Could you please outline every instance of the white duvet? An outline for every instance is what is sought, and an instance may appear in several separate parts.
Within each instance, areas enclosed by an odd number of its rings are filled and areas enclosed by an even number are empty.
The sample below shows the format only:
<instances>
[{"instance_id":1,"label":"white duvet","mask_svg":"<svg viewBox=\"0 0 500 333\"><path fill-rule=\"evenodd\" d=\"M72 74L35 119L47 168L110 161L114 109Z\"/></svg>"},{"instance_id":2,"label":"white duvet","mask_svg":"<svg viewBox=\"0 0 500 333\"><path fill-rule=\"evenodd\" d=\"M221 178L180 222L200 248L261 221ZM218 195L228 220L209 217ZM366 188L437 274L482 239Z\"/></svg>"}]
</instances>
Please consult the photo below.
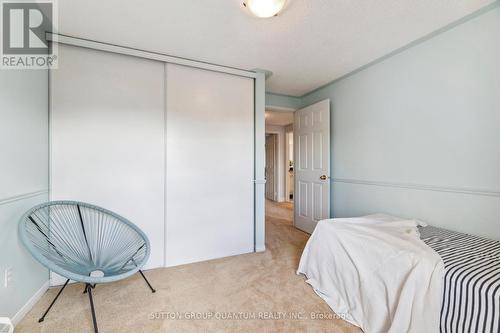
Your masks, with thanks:
<instances>
[{"instance_id":1,"label":"white duvet","mask_svg":"<svg viewBox=\"0 0 500 333\"><path fill-rule=\"evenodd\" d=\"M426 333L439 332L440 312L444 266L440 256L423 242L419 237L416 221L402 220L380 215L374 215L359 218L333 219L320 221L310 238L303 252L297 272L306 275L307 281L320 297L324 299L336 314L355 325L359 326L366 333L378 332L385 333L419 332Z\"/></svg>"}]
</instances>

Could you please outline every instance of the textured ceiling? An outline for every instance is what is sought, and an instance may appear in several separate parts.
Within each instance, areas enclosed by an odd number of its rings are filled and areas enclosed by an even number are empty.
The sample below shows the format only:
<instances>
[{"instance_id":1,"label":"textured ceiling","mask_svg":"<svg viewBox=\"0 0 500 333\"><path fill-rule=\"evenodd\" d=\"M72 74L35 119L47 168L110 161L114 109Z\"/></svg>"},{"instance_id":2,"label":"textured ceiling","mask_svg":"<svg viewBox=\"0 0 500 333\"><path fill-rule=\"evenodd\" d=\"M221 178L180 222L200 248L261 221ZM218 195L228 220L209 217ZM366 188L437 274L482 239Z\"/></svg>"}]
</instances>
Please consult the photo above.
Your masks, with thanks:
<instances>
[{"instance_id":1,"label":"textured ceiling","mask_svg":"<svg viewBox=\"0 0 500 333\"><path fill-rule=\"evenodd\" d=\"M267 91L298 96L310 91L334 79L342 76L423 36L459 19L495 1L493 0L289 0L285 10L280 16L269 19L259 19L251 16L241 7L242 0L151 0L147 1L115 0L59 0L59 33L170 54L183 57L246 69L260 68L272 71L274 75L267 81Z\"/></svg>"}]
</instances>

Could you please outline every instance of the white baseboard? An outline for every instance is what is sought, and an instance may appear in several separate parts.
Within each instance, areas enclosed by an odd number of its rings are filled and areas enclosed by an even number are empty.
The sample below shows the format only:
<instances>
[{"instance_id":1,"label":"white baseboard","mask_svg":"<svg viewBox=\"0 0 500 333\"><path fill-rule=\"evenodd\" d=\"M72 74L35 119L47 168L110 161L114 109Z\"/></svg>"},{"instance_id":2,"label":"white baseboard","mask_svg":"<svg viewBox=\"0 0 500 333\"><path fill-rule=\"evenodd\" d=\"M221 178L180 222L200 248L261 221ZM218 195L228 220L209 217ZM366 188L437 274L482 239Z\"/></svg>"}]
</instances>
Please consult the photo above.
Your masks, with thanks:
<instances>
[{"instance_id":1,"label":"white baseboard","mask_svg":"<svg viewBox=\"0 0 500 333\"><path fill-rule=\"evenodd\" d=\"M266 250L266 249L265 245L261 246L257 246L256 248L256 252L265 252Z\"/></svg>"},{"instance_id":2,"label":"white baseboard","mask_svg":"<svg viewBox=\"0 0 500 333\"><path fill-rule=\"evenodd\" d=\"M42 286L28 301L14 316L11 321L15 327L25 316L33 307L36 304L49 288L49 281L46 281Z\"/></svg>"},{"instance_id":3,"label":"white baseboard","mask_svg":"<svg viewBox=\"0 0 500 333\"><path fill-rule=\"evenodd\" d=\"M55 287L64 285L66 283L67 279L51 271L50 273L49 284L50 287ZM70 284L76 283L76 281L70 280L69 283Z\"/></svg>"}]
</instances>

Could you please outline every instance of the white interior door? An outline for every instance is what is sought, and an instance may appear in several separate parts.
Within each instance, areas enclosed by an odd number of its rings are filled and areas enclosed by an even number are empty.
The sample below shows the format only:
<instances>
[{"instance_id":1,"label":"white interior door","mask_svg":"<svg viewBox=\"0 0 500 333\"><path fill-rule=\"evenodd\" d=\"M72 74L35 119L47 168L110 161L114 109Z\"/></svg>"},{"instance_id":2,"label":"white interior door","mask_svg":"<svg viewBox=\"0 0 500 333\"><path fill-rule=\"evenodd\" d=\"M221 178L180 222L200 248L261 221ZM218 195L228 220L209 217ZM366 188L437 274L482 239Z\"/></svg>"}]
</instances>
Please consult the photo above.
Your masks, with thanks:
<instances>
[{"instance_id":1,"label":"white interior door","mask_svg":"<svg viewBox=\"0 0 500 333\"><path fill-rule=\"evenodd\" d=\"M311 234L319 220L329 218L330 212L330 100L324 100L295 112L294 134L295 168L294 219L296 227Z\"/></svg>"},{"instance_id":2,"label":"white interior door","mask_svg":"<svg viewBox=\"0 0 500 333\"><path fill-rule=\"evenodd\" d=\"M276 181L275 177L276 171L276 157L277 135L275 134L266 135L265 149L266 153L266 164L265 171L266 183L265 188L266 198L270 200L276 201Z\"/></svg>"},{"instance_id":3,"label":"white interior door","mask_svg":"<svg viewBox=\"0 0 500 333\"><path fill-rule=\"evenodd\" d=\"M166 266L172 266L250 252L254 250L254 185L252 181L254 176L254 80L247 78L171 64L167 64L167 106L166 133L167 137L166 158Z\"/></svg>"},{"instance_id":4,"label":"white interior door","mask_svg":"<svg viewBox=\"0 0 500 333\"><path fill-rule=\"evenodd\" d=\"M50 125L51 157L50 177L51 185L51 200L74 200L92 203L111 210L129 219L145 232L151 242L151 256L145 268L162 267L164 262L164 101L164 63L76 47L59 45L59 68L51 72L51 121Z\"/></svg>"}]
</instances>

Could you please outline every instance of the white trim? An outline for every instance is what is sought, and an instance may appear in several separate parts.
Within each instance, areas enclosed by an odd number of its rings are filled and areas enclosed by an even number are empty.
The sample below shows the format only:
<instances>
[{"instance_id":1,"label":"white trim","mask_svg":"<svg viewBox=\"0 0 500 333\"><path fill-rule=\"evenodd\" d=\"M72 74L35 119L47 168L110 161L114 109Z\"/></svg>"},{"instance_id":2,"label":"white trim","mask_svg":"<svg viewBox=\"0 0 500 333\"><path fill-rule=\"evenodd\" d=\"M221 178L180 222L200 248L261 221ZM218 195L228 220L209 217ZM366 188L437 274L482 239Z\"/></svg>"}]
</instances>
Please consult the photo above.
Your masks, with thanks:
<instances>
[{"instance_id":1,"label":"white trim","mask_svg":"<svg viewBox=\"0 0 500 333\"><path fill-rule=\"evenodd\" d=\"M256 252L265 252L266 250L265 243L264 245L256 247L255 253Z\"/></svg>"},{"instance_id":2,"label":"white trim","mask_svg":"<svg viewBox=\"0 0 500 333\"><path fill-rule=\"evenodd\" d=\"M266 105L266 111L283 112L295 112L297 109L286 107L276 106L270 105Z\"/></svg>"},{"instance_id":3,"label":"white trim","mask_svg":"<svg viewBox=\"0 0 500 333\"><path fill-rule=\"evenodd\" d=\"M49 288L49 281L46 281L38 291L29 299L27 303L25 303L17 313L13 316L12 321L13 325L16 326L26 315L34 306L41 298Z\"/></svg>"},{"instance_id":4,"label":"white trim","mask_svg":"<svg viewBox=\"0 0 500 333\"><path fill-rule=\"evenodd\" d=\"M0 205L2 205L10 203L21 200L26 199L44 194L48 193L49 191L48 189L44 189L44 190L37 191L14 196L3 198L0 199Z\"/></svg>"},{"instance_id":5,"label":"white trim","mask_svg":"<svg viewBox=\"0 0 500 333\"><path fill-rule=\"evenodd\" d=\"M49 287L55 287L64 285L67 280L68 279L56 273L55 272L49 271L50 276L49 277ZM78 283L77 281L71 280L67 283L70 284Z\"/></svg>"},{"instance_id":6,"label":"white trim","mask_svg":"<svg viewBox=\"0 0 500 333\"><path fill-rule=\"evenodd\" d=\"M175 64L197 68L224 73L257 79L257 73L241 69L213 64L189 59L172 56L156 52L152 52L138 49L101 42L54 33L47 33L46 37L48 41L69 45L109 52L131 56L153 60Z\"/></svg>"},{"instance_id":7,"label":"white trim","mask_svg":"<svg viewBox=\"0 0 500 333\"><path fill-rule=\"evenodd\" d=\"M285 150L286 134L286 126L274 125L266 125L266 134L276 135L277 139L276 145L274 153L274 166L275 164L274 175L275 179L274 184L274 201L278 202L282 202L286 201L285 189L286 175L285 177L286 161Z\"/></svg>"},{"instance_id":8,"label":"white trim","mask_svg":"<svg viewBox=\"0 0 500 333\"><path fill-rule=\"evenodd\" d=\"M255 207L255 223L254 232L255 244L254 248L256 252L265 250L265 182L260 181L265 179L265 73L261 72L257 72L257 76L255 80L255 87L254 91L255 97L255 120L254 124L255 128L255 141L254 150L255 156L254 160L255 166L254 175L255 183L254 187L255 191L254 203Z\"/></svg>"},{"instance_id":9,"label":"white trim","mask_svg":"<svg viewBox=\"0 0 500 333\"><path fill-rule=\"evenodd\" d=\"M481 189L462 187L447 187L430 185L418 184L414 184L393 182L375 181L365 180L349 179L333 178L331 182L338 183L342 183L364 185L387 187L400 188L416 190L420 190L442 192L457 193L461 194L478 195L485 196L500 197L500 191L496 190Z\"/></svg>"},{"instance_id":10,"label":"white trim","mask_svg":"<svg viewBox=\"0 0 500 333\"><path fill-rule=\"evenodd\" d=\"M290 144L288 136L290 135L293 141L293 123L292 125L292 129L291 131L287 131L287 126L285 126L285 201L288 202L292 202L293 204L293 199L290 199L290 189L291 185L289 181L289 172L290 150Z\"/></svg>"}]
</instances>

